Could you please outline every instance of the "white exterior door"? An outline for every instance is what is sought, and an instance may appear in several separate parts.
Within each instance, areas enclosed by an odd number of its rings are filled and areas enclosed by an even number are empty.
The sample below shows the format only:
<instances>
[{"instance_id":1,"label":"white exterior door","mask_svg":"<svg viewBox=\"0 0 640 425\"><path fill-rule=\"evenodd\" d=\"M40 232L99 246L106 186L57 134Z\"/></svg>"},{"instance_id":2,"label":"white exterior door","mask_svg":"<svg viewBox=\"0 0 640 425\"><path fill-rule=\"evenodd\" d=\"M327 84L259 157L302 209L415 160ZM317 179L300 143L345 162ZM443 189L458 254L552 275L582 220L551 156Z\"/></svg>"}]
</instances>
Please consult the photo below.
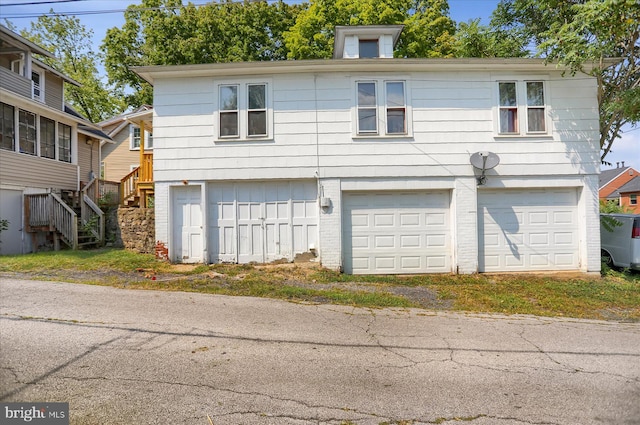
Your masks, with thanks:
<instances>
[{"instance_id":1,"label":"white exterior door","mask_svg":"<svg viewBox=\"0 0 640 425\"><path fill-rule=\"evenodd\" d=\"M577 208L578 198L577 190L572 188L553 189L508 190L482 190L478 192L479 272L523 271L538 270L567 270L579 268L579 232Z\"/></svg>"},{"instance_id":2,"label":"white exterior door","mask_svg":"<svg viewBox=\"0 0 640 425\"><path fill-rule=\"evenodd\" d=\"M201 186L187 186L173 188L173 227L174 231L173 240L174 246L172 254L173 260L177 262L188 263L194 263L203 262L203 224L201 202Z\"/></svg>"},{"instance_id":3,"label":"white exterior door","mask_svg":"<svg viewBox=\"0 0 640 425\"><path fill-rule=\"evenodd\" d=\"M450 193L446 191L430 191L426 192L415 192L345 193L343 198L344 210L344 262L345 272L356 274L391 274L451 272L452 256L450 206Z\"/></svg>"},{"instance_id":4,"label":"white exterior door","mask_svg":"<svg viewBox=\"0 0 640 425\"><path fill-rule=\"evenodd\" d=\"M211 184L209 188L209 207L210 214L209 231L212 263L225 262L247 263L252 262L268 262L280 259L293 260L296 254L309 251L310 246L316 245L318 216L317 193L316 183L312 181L304 182L282 181L280 182L232 182Z\"/></svg>"}]
</instances>

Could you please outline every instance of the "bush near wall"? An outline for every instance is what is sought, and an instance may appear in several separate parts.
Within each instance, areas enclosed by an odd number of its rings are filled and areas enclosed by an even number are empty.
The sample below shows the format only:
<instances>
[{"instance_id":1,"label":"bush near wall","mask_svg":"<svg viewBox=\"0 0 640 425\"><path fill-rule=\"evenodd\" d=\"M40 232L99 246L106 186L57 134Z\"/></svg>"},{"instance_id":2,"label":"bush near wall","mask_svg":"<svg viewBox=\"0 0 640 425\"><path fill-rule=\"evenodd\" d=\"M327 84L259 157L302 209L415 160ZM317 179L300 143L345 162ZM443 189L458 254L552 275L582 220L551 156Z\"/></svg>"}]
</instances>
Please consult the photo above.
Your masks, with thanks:
<instances>
[{"instance_id":1,"label":"bush near wall","mask_svg":"<svg viewBox=\"0 0 640 425\"><path fill-rule=\"evenodd\" d=\"M117 218L123 247L128 250L140 253L154 254L156 242L155 239L155 214L153 208L119 208L117 212Z\"/></svg>"}]
</instances>

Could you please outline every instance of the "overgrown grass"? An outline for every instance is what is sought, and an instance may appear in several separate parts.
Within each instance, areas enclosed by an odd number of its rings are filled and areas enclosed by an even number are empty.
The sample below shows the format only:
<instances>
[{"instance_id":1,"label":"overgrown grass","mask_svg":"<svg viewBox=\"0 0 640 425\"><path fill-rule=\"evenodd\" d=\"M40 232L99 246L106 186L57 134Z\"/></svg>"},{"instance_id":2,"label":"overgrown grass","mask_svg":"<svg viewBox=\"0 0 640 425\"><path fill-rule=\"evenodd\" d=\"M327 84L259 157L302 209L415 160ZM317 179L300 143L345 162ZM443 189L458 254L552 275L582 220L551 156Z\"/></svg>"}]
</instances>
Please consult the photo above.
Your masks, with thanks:
<instances>
[{"instance_id":1,"label":"overgrown grass","mask_svg":"<svg viewBox=\"0 0 640 425\"><path fill-rule=\"evenodd\" d=\"M184 291L243 296L252 296L368 307L418 307L419 303L395 290L402 287L427 289L438 295L438 299L451 301L452 309L462 311L623 320L640 321L640 274L604 269L601 278L579 274L538 275L526 274L478 275L359 276L347 275L318 267L302 267L295 265L272 266L244 265L213 265L175 266L157 261L150 255L141 255L114 248L92 251L67 251L42 253L19 256L0 256L0 272L28 273L33 277L131 288Z\"/></svg>"}]
</instances>

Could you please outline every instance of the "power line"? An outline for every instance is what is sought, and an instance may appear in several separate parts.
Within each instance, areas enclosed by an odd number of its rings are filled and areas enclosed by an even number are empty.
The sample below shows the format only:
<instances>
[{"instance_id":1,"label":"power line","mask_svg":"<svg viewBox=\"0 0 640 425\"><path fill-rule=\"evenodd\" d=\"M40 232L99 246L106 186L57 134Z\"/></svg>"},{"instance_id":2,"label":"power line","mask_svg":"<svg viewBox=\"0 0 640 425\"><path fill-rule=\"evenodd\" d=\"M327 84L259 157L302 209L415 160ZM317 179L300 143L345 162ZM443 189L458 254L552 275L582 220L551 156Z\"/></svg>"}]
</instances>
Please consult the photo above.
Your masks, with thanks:
<instances>
[{"instance_id":1,"label":"power line","mask_svg":"<svg viewBox=\"0 0 640 425\"><path fill-rule=\"evenodd\" d=\"M87 0L47 0L45 1L36 2L14 3L10 3L2 4L2 7L19 6L35 5L50 4L54 4L72 2L85 1Z\"/></svg>"}]
</instances>

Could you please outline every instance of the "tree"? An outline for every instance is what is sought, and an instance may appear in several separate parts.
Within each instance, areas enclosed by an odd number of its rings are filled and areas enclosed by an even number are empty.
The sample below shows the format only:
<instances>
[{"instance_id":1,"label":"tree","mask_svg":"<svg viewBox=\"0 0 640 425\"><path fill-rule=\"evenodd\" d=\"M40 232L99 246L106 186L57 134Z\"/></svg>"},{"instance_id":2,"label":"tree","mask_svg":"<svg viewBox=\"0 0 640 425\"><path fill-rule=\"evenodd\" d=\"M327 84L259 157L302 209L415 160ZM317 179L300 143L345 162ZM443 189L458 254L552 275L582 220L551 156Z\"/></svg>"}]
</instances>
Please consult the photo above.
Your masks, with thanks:
<instances>
[{"instance_id":1,"label":"tree","mask_svg":"<svg viewBox=\"0 0 640 425\"><path fill-rule=\"evenodd\" d=\"M80 87L70 84L65 84L64 98L70 105L91 122L99 122L119 113L125 109L124 99L122 93L116 89L108 87L101 81L96 64L101 62L101 55L91 50L91 40L94 32L85 28L76 17L56 15L51 11L52 16L40 16L36 21L31 23L31 30L22 30L22 36L44 47L55 55L57 59L41 58L44 63L60 71L79 83Z\"/></svg>"},{"instance_id":2,"label":"tree","mask_svg":"<svg viewBox=\"0 0 640 425\"><path fill-rule=\"evenodd\" d=\"M132 93L126 97L130 105L135 106L152 102L152 88L129 69L133 66L214 63L240 61L258 61L286 59L286 47L283 41L282 33L293 24L296 15L302 6L298 5L288 5L282 1L270 4L264 1L252 2L234 2L229 0L219 3L211 3L197 7L193 4L183 5L181 0L143 0L142 4L129 6L125 14L125 23L123 27L109 29L101 47L105 55L105 64L110 81L122 89L132 89Z\"/></svg>"},{"instance_id":3,"label":"tree","mask_svg":"<svg viewBox=\"0 0 640 425\"><path fill-rule=\"evenodd\" d=\"M492 17L492 24L505 30L524 35L537 45L539 55L568 68L573 73L583 71L596 77L598 82L598 98L600 117L600 132L601 162L608 164L605 159L616 139L620 136L622 127L626 124L636 125L640 120L640 2L635 0L502 0ZM606 58L615 58L618 62L613 67Z\"/></svg>"},{"instance_id":4,"label":"tree","mask_svg":"<svg viewBox=\"0 0 640 425\"><path fill-rule=\"evenodd\" d=\"M487 58L498 57L523 57L531 55L526 47L527 43L527 39L522 35L516 36L504 31L486 26L480 25L480 19L476 19L465 23L462 22L458 24L455 36L454 48L456 57L483 57Z\"/></svg>"},{"instance_id":5,"label":"tree","mask_svg":"<svg viewBox=\"0 0 640 425\"><path fill-rule=\"evenodd\" d=\"M446 0L312 0L309 8L300 12L294 26L284 34L289 59L312 59L329 58L333 55L334 29L336 25L368 25L403 24L404 28L395 53L399 57L452 57L455 27L455 23L448 17L449 8Z\"/></svg>"}]
</instances>

